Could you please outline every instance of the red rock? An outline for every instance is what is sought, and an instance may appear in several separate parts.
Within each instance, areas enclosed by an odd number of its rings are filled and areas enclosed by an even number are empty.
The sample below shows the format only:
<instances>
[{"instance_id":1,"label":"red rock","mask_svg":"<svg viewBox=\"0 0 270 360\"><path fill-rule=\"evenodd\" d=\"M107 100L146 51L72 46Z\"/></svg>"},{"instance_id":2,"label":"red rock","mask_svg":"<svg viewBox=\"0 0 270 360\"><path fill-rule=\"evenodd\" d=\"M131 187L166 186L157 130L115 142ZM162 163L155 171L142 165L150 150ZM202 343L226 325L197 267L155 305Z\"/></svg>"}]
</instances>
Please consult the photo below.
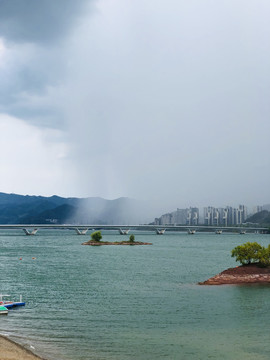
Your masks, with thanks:
<instances>
[{"instance_id":1,"label":"red rock","mask_svg":"<svg viewBox=\"0 0 270 360\"><path fill-rule=\"evenodd\" d=\"M266 267L264 268L260 267L256 264L251 264L247 265L244 265L233 268L230 268L211 278L203 282L200 282L199 285L212 285L233 284L239 284L262 283L270 283L270 267Z\"/></svg>"}]
</instances>

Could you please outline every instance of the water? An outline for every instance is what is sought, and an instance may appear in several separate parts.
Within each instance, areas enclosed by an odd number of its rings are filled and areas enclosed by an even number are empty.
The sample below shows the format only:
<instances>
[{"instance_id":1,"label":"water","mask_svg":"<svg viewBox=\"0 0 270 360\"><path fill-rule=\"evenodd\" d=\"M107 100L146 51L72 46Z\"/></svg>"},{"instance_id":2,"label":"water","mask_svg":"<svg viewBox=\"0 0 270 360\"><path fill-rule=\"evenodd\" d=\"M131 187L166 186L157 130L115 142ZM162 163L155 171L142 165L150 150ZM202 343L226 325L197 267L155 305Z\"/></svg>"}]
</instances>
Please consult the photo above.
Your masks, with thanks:
<instances>
[{"instance_id":1,"label":"water","mask_svg":"<svg viewBox=\"0 0 270 360\"><path fill-rule=\"evenodd\" d=\"M27 307L10 310L8 317L0 317L0 332L7 335L49 359L60 360L148 360L152 359L199 360L211 359L258 360L269 360L270 304L269 300L270 286L198 286L196 282L205 280L229 267L237 265L230 255L231 248L246 241L257 241L264 245L269 245L269 235L249 234L244 235L230 234L197 233L193 236L182 233L168 233L162 236L146 233L135 233L136 240L152 242L153 246L113 246L93 247L80 245L90 236L78 236L71 231L40 230L36 236L25 236L22 231L0 231L0 261L1 279L0 292L13 294L18 299L21 293ZM123 236L118 235L114 232L104 232L103 240L111 241L123 240Z\"/></svg>"}]
</instances>

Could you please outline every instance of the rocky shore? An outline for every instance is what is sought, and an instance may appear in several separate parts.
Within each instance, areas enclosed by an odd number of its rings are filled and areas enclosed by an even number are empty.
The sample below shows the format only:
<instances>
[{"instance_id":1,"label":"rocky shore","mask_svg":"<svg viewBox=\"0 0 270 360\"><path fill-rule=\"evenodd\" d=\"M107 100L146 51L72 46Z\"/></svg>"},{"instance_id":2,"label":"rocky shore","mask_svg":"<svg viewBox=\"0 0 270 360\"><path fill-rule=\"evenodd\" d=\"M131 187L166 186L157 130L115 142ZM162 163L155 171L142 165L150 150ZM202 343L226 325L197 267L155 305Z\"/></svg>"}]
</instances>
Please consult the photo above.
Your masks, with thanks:
<instances>
[{"instance_id":1,"label":"rocky shore","mask_svg":"<svg viewBox=\"0 0 270 360\"><path fill-rule=\"evenodd\" d=\"M133 242L127 241L115 242L99 241L95 241L92 240L82 243L82 245L98 246L107 245L128 245L132 246L137 245L152 245L152 243L142 242L135 241Z\"/></svg>"},{"instance_id":2,"label":"rocky shore","mask_svg":"<svg viewBox=\"0 0 270 360\"><path fill-rule=\"evenodd\" d=\"M265 284L270 283L270 267L263 268L258 266L257 264L251 264L247 265L242 265L234 268L230 268L224 271L219 274L214 276L203 282L200 282L199 285L212 285L235 284Z\"/></svg>"}]
</instances>

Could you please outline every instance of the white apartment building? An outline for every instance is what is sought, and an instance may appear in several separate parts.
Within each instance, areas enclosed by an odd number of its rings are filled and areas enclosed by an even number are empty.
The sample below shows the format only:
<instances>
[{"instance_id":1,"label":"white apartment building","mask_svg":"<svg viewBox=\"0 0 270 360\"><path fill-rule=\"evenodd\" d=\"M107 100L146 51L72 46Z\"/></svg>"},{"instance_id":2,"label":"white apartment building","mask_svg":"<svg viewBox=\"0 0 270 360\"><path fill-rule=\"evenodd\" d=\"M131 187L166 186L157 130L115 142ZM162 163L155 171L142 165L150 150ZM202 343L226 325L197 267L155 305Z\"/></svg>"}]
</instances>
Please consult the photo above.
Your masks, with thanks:
<instances>
[{"instance_id":1,"label":"white apartment building","mask_svg":"<svg viewBox=\"0 0 270 360\"><path fill-rule=\"evenodd\" d=\"M239 225L246 221L247 215L247 207L243 205L239 205L239 207L235 208L228 206L225 208L217 208L209 206L204 208L204 223L205 225L214 226L222 226Z\"/></svg>"}]
</instances>

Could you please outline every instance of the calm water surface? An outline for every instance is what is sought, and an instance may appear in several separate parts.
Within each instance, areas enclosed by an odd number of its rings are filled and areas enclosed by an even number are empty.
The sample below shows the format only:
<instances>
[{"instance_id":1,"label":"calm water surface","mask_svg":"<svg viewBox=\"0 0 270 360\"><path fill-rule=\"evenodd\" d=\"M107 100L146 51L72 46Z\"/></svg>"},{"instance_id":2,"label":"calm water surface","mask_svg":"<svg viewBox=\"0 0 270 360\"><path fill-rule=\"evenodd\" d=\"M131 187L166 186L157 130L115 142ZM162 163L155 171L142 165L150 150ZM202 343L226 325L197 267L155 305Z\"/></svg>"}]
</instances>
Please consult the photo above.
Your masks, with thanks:
<instances>
[{"instance_id":1,"label":"calm water surface","mask_svg":"<svg viewBox=\"0 0 270 360\"><path fill-rule=\"evenodd\" d=\"M197 282L202 281L229 267L237 265L230 255L230 250L238 244L248 241L256 241L268 246L270 235L248 234L244 235L199 233L188 235L184 233L168 233L162 236L146 233L135 233L136 240L153 242L153 246L115 246L99 247L81 246L81 242L88 240L90 235L78 236L71 231L40 230L36 236L26 237L22 231L2 231L0 235L0 259L1 279L0 292L13 294L15 298L22 294L26 304L25 308L10 310L9 315L0 317L0 331L49 359L60 360L146 360L150 359L201 360L210 359L265 360L270 358L269 334L270 330L270 286L197 286ZM124 238L114 232L104 232L103 239L113 242Z\"/></svg>"}]
</instances>

